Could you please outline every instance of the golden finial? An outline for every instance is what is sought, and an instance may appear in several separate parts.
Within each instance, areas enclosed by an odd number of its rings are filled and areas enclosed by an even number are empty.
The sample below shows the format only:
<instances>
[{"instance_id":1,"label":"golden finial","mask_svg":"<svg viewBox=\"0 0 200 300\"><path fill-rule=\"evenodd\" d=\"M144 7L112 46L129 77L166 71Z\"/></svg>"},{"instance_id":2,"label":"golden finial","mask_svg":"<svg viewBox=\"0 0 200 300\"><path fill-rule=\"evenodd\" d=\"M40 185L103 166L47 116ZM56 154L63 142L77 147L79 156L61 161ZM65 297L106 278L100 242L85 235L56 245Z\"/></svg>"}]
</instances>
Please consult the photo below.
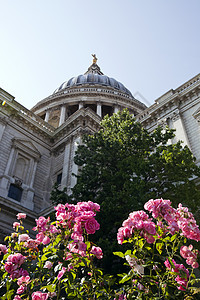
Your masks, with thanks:
<instances>
[{"instance_id":1,"label":"golden finial","mask_svg":"<svg viewBox=\"0 0 200 300\"><path fill-rule=\"evenodd\" d=\"M93 58L93 64L96 64L97 60L96 54L92 54Z\"/></svg>"}]
</instances>

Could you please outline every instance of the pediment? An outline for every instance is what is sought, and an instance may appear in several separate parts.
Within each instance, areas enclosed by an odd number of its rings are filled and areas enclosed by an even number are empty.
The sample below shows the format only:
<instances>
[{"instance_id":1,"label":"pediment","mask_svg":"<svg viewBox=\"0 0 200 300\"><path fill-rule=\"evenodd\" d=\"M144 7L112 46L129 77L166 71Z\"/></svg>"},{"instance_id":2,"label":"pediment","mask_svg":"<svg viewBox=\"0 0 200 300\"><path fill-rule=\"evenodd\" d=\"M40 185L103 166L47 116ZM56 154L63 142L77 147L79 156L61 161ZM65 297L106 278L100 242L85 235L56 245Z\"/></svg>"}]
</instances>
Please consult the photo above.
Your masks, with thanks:
<instances>
[{"instance_id":1,"label":"pediment","mask_svg":"<svg viewBox=\"0 0 200 300\"><path fill-rule=\"evenodd\" d=\"M193 113L193 117L196 119L197 119L198 122L200 122L200 107Z\"/></svg>"},{"instance_id":2,"label":"pediment","mask_svg":"<svg viewBox=\"0 0 200 300\"><path fill-rule=\"evenodd\" d=\"M36 147L30 140L26 140L17 138L13 138L12 140L13 144L13 147L19 149L24 152L34 157L35 158L39 159L39 158L41 155L37 148Z\"/></svg>"}]
</instances>

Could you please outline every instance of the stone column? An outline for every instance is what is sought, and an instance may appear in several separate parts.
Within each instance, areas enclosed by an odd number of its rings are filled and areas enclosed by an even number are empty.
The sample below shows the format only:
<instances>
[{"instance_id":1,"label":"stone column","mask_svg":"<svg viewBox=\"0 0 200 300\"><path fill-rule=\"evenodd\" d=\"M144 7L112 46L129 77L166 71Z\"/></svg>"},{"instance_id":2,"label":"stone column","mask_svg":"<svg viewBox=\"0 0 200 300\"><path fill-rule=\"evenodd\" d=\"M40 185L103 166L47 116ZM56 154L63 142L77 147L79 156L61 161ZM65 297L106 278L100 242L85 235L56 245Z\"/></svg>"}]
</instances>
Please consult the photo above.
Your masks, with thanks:
<instances>
[{"instance_id":1,"label":"stone column","mask_svg":"<svg viewBox=\"0 0 200 300\"><path fill-rule=\"evenodd\" d=\"M116 104L114 107L114 113L117 113L119 110L119 108Z\"/></svg>"},{"instance_id":2,"label":"stone column","mask_svg":"<svg viewBox=\"0 0 200 300\"><path fill-rule=\"evenodd\" d=\"M97 113L96 111L97 115L99 115L101 118L102 116L102 107L101 103L97 103Z\"/></svg>"},{"instance_id":3,"label":"stone column","mask_svg":"<svg viewBox=\"0 0 200 300\"><path fill-rule=\"evenodd\" d=\"M177 112L175 112L172 117L173 127L175 130L176 128L176 136L177 136L179 140L183 141L183 145L185 146L186 144L190 149L190 146L186 131L185 130L184 124L179 111Z\"/></svg>"},{"instance_id":4,"label":"stone column","mask_svg":"<svg viewBox=\"0 0 200 300\"><path fill-rule=\"evenodd\" d=\"M60 126L65 122L66 110L66 105L63 105L61 108L60 118L59 122L59 126Z\"/></svg>"},{"instance_id":5,"label":"stone column","mask_svg":"<svg viewBox=\"0 0 200 300\"><path fill-rule=\"evenodd\" d=\"M5 125L4 124L0 124L0 142L1 140L5 129Z\"/></svg>"},{"instance_id":6,"label":"stone column","mask_svg":"<svg viewBox=\"0 0 200 300\"><path fill-rule=\"evenodd\" d=\"M45 116L45 120L44 121L48 122L49 118L50 112L51 111L47 110Z\"/></svg>"},{"instance_id":7,"label":"stone column","mask_svg":"<svg viewBox=\"0 0 200 300\"><path fill-rule=\"evenodd\" d=\"M84 108L83 107L83 102L79 102L79 108L78 109Z\"/></svg>"},{"instance_id":8,"label":"stone column","mask_svg":"<svg viewBox=\"0 0 200 300\"><path fill-rule=\"evenodd\" d=\"M11 161L12 162L15 150L14 146L11 150L8 162L7 163L6 170L5 168L5 173L3 173L7 175L9 171L11 165Z\"/></svg>"},{"instance_id":9,"label":"stone column","mask_svg":"<svg viewBox=\"0 0 200 300\"><path fill-rule=\"evenodd\" d=\"M70 188L72 189L75 185L77 181L77 178L73 175L72 174L73 174L77 175L78 173L78 165L75 164L74 159L75 153L81 141L81 138L79 137L75 139L74 142L74 146L72 160L71 177L71 183Z\"/></svg>"},{"instance_id":10,"label":"stone column","mask_svg":"<svg viewBox=\"0 0 200 300\"><path fill-rule=\"evenodd\" d=\"M33 169L30 183L30 188L33 188L34 181L35 177L35 175L37 167L37 161L34 161Z\"/></svg>"},{"instance_id":11,"label":"stone column","mask_svg":"<svg viewBox=\"0 0 200 300\"><path fill-rule=\"evenodd\" d=\"M6 198L8 194L8 190L10 182L10 176L8 176L9 171L11 166L13 162L13 158L15 154L15 150L14 146L11 150L9 158L7 164L6 168L2 177L0 180L0 190L1 196L5 197Z\"/></svg>"},{"instance_id":12,"label":"stone column","mask_svg":"<svg viewBox=\"0 0 200 300\"><path fill-rule=\"evenodd\" d=\"M69 164L71 148L71 141L69 141L69 142L65 147L64 159L63 166L62 174L61 187L64 188L62 187L67 187L68 180Z\"/></svg>"}]
</instances>

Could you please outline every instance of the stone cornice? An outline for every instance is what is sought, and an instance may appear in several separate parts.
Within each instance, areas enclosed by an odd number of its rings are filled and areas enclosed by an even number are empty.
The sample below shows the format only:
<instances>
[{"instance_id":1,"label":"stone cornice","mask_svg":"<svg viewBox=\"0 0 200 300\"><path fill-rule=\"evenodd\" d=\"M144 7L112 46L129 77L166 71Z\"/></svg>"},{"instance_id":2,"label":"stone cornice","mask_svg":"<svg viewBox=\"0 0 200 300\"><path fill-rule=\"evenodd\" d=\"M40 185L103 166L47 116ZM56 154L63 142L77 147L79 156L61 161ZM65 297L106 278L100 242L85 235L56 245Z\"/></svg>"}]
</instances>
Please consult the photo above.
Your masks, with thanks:
<instances>
[{"instance_id":1,"label":"stone cornice","mask_svg":"<svg viewBox=\"0 0 200 300\"><path fill-rule=\"evenodd\" d=\"M83 97L83 96L92 97L101 97L103 96L111 98L115 100L116 101L117 100L121 101L125 104L126 103L139 109L140 110L146 109L146 105L145 105L138 100L134 98L133 98L126 94L119 91L119 93L116 89L109 87L102 87L100 84L99 86L95 85L95 87L90 85L86 86L84 85L83 87L69 88L60 92L53 94L46 98L42 100L30 110L34 112L46 107L47 107L53 103L57 104L58 106L58 101L61 101L63 104L68 98L71 100L80 96Z\"/></svg>"},{"instance_id":2,"label":"stone cornice","mask_svg":"<svg viewBox=\"0 0 200 300\"><path fill-rule=\"evenodd\" d=\"M14 100L15 97L10 94L1 88L0 89L0 99L2 99L4 101L10 101Z\"/></svg>"},{"instance_id":3,"label":"stone cornice","mask_svg":"<svg viewBox=\"0 0 200 300\"><path fill-rule=\"evenodd\" d=\"M4 124L6 123L13 127L20 128L21 128L21 131L27 131L38 139L38 138L44 140L49 143L51 139L51 136L54 134L55 128L47 123L42 119L15 101L6 101L5 105L4 106L0 105L0 108L1 120L3 120Z\"/></svg>"},{"instance_id":4,"label":"stone cornice","mask_svg":"<svg viewBox=\"0 0 200 300\"><path fill-rule=\"evenodd\" d=\"M198 95L199 94L200 86L200 73L193 78L184 84L179 87L175 90L171 90L166 93L157 99L153 105L143 111L143 112L136 116L137 120L143 123L157 114L159 115L161 111L166 111L170 108L171 109L173 108L182 106L182 107L192 101L193 101L192 98L194 94Z\"/></svg>"},{"instance_id":5,"label":"stone cornice","mask_svg":"<svg viewBox=\"0 0 200 300\"><path fill-rule=\"evenodd\" d=\"M46 136L48 143L52 145L56 143L66 137L70 136L76 132L77 132L78 128L82 128L82 131L88 130L93 132L99 128L99 124L101 120L101 118L89 108L83 108L77 111L66 120L64 124L56 129L44 121L33 113L29 111L15 101L13 102L7 102L5 106L0 106L0 110L3 114L3 120L5 123L5 118L7 123L13 126L16 122L16 126L22 126L24 130L31 129L30 134L34 134L31 131L42 137Z\"/></svg>"},{"instance_id":6,"label":"stone cornice","mask_svg":"<svg viewBox=\"0 0 200 300\"><path fill-rule=\"evenodd\" d=\"M31 210L17 203L15 202L17 201L12 201L0 196L0 204L2 211L5 210L5 211L15 215L17 211L18 212L22 212L27 214L26 215L32 219L34 219L38 217L38 214L37 214Z\"/></svg>"},{"instance_id":7,"label":"stone cornice","mask_svg":"<svg viewBox=\"0 0 200 300\"><path fill-rule=\"evenodd\" d=\"M45 121L35 114L14 100L10 101L7 101L4 106L0 106L0 112L10 117L11 116L15 118L21 118L30 123L39 129L42 129L44 133L45 132L49 134L51 134L55 131L54 127L45 122Z\"/></svg>"}]
</instances>

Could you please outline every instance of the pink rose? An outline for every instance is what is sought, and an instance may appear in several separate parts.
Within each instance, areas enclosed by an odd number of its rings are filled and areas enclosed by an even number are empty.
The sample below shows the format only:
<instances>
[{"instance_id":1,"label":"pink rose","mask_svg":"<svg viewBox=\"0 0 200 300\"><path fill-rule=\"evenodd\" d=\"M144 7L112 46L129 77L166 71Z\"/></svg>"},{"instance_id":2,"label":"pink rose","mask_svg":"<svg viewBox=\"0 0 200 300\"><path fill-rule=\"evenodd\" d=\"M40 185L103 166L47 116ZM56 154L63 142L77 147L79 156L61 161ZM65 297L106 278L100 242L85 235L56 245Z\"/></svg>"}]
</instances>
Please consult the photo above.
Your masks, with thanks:
<instances>
[{"instance_id":1,"label":"pink rose","mask_svg":"<svg viewBox=\"0 0 200 300\"><path fill-rule=\"evenodd\" d=\"M21 266L21 263L22 265L25 260L27 258L20 253L14 253L16 254L12 254L8 256L7 261L10 262L11 262L16 265Z\"/></svg>"},{"instance_id":2,"label":"pink rose","mask_svg":"<svg viewBox=\"0 0 200 300\"><path fill-rule=\"evenodd\" d=\"M148 232L149 234L154 235L156 234L155 224L152 222L145 221L144 220L143 225L144 230Z\"/></svg>"},{"instance_id":3,"label":"pink rose","mask_svg":"<svg viewBox=\"0 0 200 300\"><path fill-rule=\"evenodd\" d=\"M6 245L0 244L0 255L2 251L3 254L6 254L8 251Z\"/></svg>"},{"instance_id":4,"label":"pink rose","mask_svg":"<svg viewBox=\"0 0 200 300\"><path fill-rule=\"evenodd\" d=\"M21 297L18 295L16 295L13 300L21 300Z\"/></svg>"},{"instance_id":5,"label":"pink rose","mask_svg":"<svg viewBox=\"0 0 200 300\"><path fill-rule=\"evenodd\" d=\"M14 264L11 262L6 262L4 266L5 270L7 271L5 272L11 273L16 269Z\"/></svg>"},{"instance_id":6,"label":"pink rose","mask_svg":"<svg viewBox=\"0 0 200 300\"><path fill-rule=\"evenodd\" d=\"M193 267L191 268L198 268L199 266L198 262L194 261L191 266Z\"/></svg>"},{"instance_id":7,"label":"pink rose","mask_svg":"<svg viewBox=\"0 0 200 300\"><path fill-rule=\"evenodd\" d=\"M43 236L45 235L41 232L37 234L36 237L37 241L41 243L43 240L45 236Z\"/></svg>"},{"instance_id":8,"label":"pink rose","mask_svg":"<svg viewBox=\"0 0 200 300\"><path fill-rule=\"evenodd\" d=\"M194 249L193 251L193 247L191 244L190 246L186 247L188 246L182 246L180 250L180 253L182 257L186 259L186 262L187 264L192 266L192 268L198 268L199 265L198 264L196 261L198 252L198 250Z\"/></svg>"},{"instance_id":9,"label":"pink rose","mask_svg":"<svg viewBox=\"0 0 200 300\"><path fill-rule=\"evenodd\" d=\"M20 286L23 285L27 285L29 283L30 277L31 276L22 276L17 280L17 284Z\"/></svg>"},{"instance_id":10,"label":"pink rose","mask_svg":"<svg viewBox=\"0 0 200 300\"><path fill-rule=\"evenodd\" d=\"M53 265L53 263L49 261L46 261L44 267L44 268L51 269Z\"/></svg>"},{"instance_id":11,"label":"pink rose","mask_svg":"<svg viewBox=\"0 0 200 300\"><path fill-rule=\"evenodd\" d=\"M21 268L20 269L20 276L25 276L23 277L29 276L29 275L28 271Z\"/></svg>"},{"instance_id":12,"label":"pink rose","mask_svg":"<svg viewBox=\"0 0 200 300\"><path fill-rule=\"evenodd\" d=\"M144 238L146 239L147 243L152 244L150 243L154 243L155 239L152 235L144 234Z\"/></svg>"},{"instance_id":13,"label":"pink rose","mask_svg":"<svg viewBox=\"0 0 200 300\"><path fill-rule=\"evenodd\" d=\"M65 205L61 204L59 204L55 207L54 208L57 212L64 213L66 212Z\"/></svg>"},{"instance_id":14,"label":"pink rose","mask_svg":"<svg viewBox=\"0 0 200 300\"><path fill-rule=\"evenodd\" d=\"M64 266L60 272L59 272L57 277L59 281L61 279L66 271L66 269Z\"/></svg>"},{"instance_id":15,"label":"pink rose","mask_svg":"<svg viewBox=\"0 0 200 300\"><path fill-rule=\"evenodd\" d=\"M19 243L22 242L26 241L30 238L28 234L21 234L20 236L19 234L18 241Z\"/></svg>"},{"instance_id":16,"label":"pink rose","mask_svg":"<svg viewBox=\"0 0 200 300\"><path fill-rule=\"evenodd\" d=\"M71 252L80 254L81 256L85 256L85 253L87 246L84 242L80 241L75 241L77 242L73 242L71 243L67 246L68 248Z\"/></svg>"},{"instance_id":17,"label":"pink rose","mask_svg":"<svg viewBox=\"0 0 200 300\"><path fill-rule=\"evenodd\" d=\"M58 233L59 232L57 228L53 225L50 225L49 230L51 233Z\"/></svg>"},{"instance_id":18,"label":"pink rose","mask_svg":"<svg viewBox=\"0 0 200 300\"><path fill-rule=\"evenodd\" d=\"M76 209L79 211L91 211L91 204L90 206L89 202L78 202L76 206Z\"/></svg>"},{"instance_id":19,"label":"pink rose","mask_svg":"<svg viewBox=\"0 0 200 300\"><path fill-rule=\"evenodd\" d=\"M27 218L26 217L26 214L24 213L19 213L16 215L18 220L23 219Z\"/></svg>"},{"instance_id":20,"label":"pink rose","mask_svg":"<svg viewBox=\"0 0 200 300\"><path fill-rule=\"evenodd\" d=\"M50 243L50 238L47 236L45 236L42 242L45 246L46 245Z\"/></svg>"},{"instance_id":21,"label":"pink rose","mask_svg":"<svg viewBox=\"0 0 200 300\"><path fill-rule=\"evenodd\" d=\"M17 294L22 294L25 290L25 288L22 284L17 290Z\"/></svg>"},{"instance_id":22,"label":"pink rose","mask_svg":"<svg viewBox=\"0 0 200 300\"><path fill-rule=\"evenodd\" d=\"M15 222L14 221L13 226L14 229L20 226L20 223L19 222Z\"/></svg>"},{"instance_id":23,"label":"pink rose","mask_svg":"<svg viewBox=\"0 0 200 300\"><path fill-rule=\"evenodd\" d=\"M100 210L100 205L91 201L88 201L89 204L92 210L97 211L99 212Z\"/></svg>"},{"instance_id":24,"label":"pink rose","mask_svg":"<svg viewBox=\"0 0 200 300\"><path fill-rule=\"evenodd\" d=\"M136 222L141 220L144 221L148 219L149 217L144 211L140 210L141 211L135 211L129 214L129 218L134 221L136 221Z\"/></svg>"},{"instance_id":25,"label":"pink rose","mask_svg":"<svg viewBox=\"0 0 200 300\"><path fill-rule=\"evenodd\" d=\"M68 269L67 270L69 271L73 269L74 268L73 264L70 263L68 266Z\"/></svg>"},{"instance_id":26,"label":"pink rose","mask_svg":"<svg viewBox=\"0 0 200 300\"><path fill-rule=\"evenodd\" d=\"M164 263L167 268L170 269L171 269L171 265L168 259L164 262Z\"/></svg>"},{"instance_id":27,"label":"pink rose","mask_svg":"<svg viewBox=\"0 0 200 300\"><path fill-rule=\"evenodd\" d=\"M45 217L41 216L40 215L39 219L35 219L37 226L38 227L34 227L33 230L43 231L43 232L47 230L48 226L47 228L47 224L50 220L49 216L47 219Z\"/></svg>"},{"instance_id":28,"label":"pink rose","mask_svg":"<svg viewBox=\"0 0 200 300\"><path fill-rule=\"evenodd\" d=\"M29 272L28 274L27 270L25 270L21 268L19 269L17 269L12 272L10 276L11 279L20 278L18 277L25 276L23 277L29 276Z\"/></svg>"},{"instance_id":29,"label":"pink rose","mask_svg":"<svg viewBox=\"0 0 200 300\"><path fill-rule=\"evenodd\" d=\"M18 269L14 270L10 275L10 277L13 281L13 279L18 278L22 275L21 274L19 270L20 269Z\"/></svg>"},{"instance_id":30,"label":"pink rose","mask_svg":"<svg viewBox=\"0 0 200 300\"><path fill-rule=\"evenodd\" d=\"M90 253L95 255L97 258L98 259L104 258L103 257L103 253L101 248L100 247L92 246L92 248L90 252Z\"/></svg>"},{"instance_id":31,"label":"pink rose","mask_svg":"<svg viewBox=\"0 0 200 300\"><path fill-rule=\"evenodd\" d=\"M84 238L80 233L74 232L71 234L71 238L76 241L83 241L84 239Z\"/></svg>"},{"instance_id":32,"label":"pink rose","mask_svg":"<svg viewBox=\"0 0 200 300\"><path fill-rule=\"evenodd\" d=\"M35 248L39 245L40 242L38 240L30 239L28 240L26 241L28 242L25 242L24 246L28 248L34 249Z\"/></svg>"},{"instance_id":33,"label":"pink rose","mask_svg":"<svg viewBox=\"0 0 200 300\"><path fill-rule=\"evenodd\" d=\"M48 299L48 293L43 293L39 291L35 292L32 294L32 300L44 300Z\"/></svg>"},{"instance_id":34,"label":"pink rose","mask_svg":"<svg viewBox=\"0 0 200 300\"><path fill-rule=\"evenodd\" d=\"M70 253L66 253L65 260L69 260L73 258L73 255Z\"/></svg>"},{"instance_id":35,"label":"pink rose","mask_svg":"<svg viewBox=\"0 0 200 300\"><path fill-rule=\"evenodd\" d=\"M91 218L87 220L85 224L85 228L87 233L90 234L94 234L96 230L99 230L100 226L98 222L93 218Z\"/></svg>"}]
</instances>

